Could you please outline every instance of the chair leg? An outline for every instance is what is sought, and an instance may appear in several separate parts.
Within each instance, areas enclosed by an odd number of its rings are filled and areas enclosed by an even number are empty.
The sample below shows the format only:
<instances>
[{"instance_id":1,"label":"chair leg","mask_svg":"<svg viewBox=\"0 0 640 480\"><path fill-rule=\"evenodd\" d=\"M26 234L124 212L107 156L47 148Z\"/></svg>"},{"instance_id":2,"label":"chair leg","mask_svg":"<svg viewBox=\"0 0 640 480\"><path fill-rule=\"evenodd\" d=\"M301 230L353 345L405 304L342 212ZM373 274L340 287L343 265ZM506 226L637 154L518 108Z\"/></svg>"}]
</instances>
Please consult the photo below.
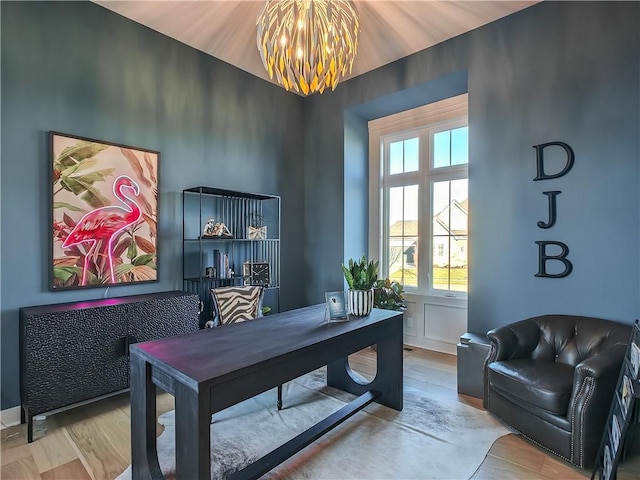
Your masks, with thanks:
<instances>
[{"instance_id":1,"label":"chair leg","mask_svg":"<svg viewBox=\"0 0 640 480\"><path fill-rule=\"evenodd\" d=\"M279 384L277 388L277 406L278 410L281 410L283 405L282 398L282 384Z\"/></svg>"}]
</instances>

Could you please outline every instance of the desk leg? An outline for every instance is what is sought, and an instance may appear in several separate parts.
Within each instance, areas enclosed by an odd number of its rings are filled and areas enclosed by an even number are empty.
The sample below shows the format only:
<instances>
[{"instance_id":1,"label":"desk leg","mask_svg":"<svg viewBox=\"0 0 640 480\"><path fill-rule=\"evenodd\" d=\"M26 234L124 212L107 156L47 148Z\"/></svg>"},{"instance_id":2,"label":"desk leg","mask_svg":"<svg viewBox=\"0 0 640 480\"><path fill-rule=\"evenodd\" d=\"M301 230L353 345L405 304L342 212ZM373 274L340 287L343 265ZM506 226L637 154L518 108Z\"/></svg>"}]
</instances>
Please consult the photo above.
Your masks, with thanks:
<instances>
[{"instance_id":1,"label":"desk leg","mask_svg":"<svg viewBox=\"0 0 640 480\"><path fill-rule=\"evenodd\" d=\"M133 353L130 358L130 390L131 412L131 442L132 480L162 479L163 475L160 469L157 456L156 437L156 404L155 387L151 379L151 365Z\"/></svg>"},{"instance_id":2,"label":"desk leg","mask_svg":"<svg viewBox=\"0 0 640 480\"><path fill-rule=\"evenodd\" d=\"M176 456L176 480L183 480L198 479L202 480L211 478L210 467L210 447L211 443L210 434L210 426L211 420L209 391L195 391L181 384L176 384L175 393Z\"/></svg>"},{"instance_id":3,"label":"desk leg","mask_svg":"<svg viewBox=\"0 0 640 480\"><path fill-rule=\"evenodd\" d=\"M403 410L403 351L402 322L395 322L392 332L377 342L377 375L370 383L361 382L355 379L348 362L348 358L343 358L327 364L327 384L356 395L360 395L369 390L374 390L382 394L374 401L399 411Z\"/></svg>"}]
</instances>

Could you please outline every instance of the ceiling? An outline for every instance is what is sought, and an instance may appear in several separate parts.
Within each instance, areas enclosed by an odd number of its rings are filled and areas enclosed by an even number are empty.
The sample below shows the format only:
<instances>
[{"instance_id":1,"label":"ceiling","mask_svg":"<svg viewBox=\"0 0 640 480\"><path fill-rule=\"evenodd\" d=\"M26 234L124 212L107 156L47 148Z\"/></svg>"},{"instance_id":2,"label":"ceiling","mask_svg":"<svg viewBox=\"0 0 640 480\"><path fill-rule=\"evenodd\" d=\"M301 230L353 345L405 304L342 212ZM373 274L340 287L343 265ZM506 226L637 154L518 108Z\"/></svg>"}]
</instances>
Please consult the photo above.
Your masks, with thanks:
<instances>
[{"instance_id":1,"label":"ceiling","mask_svg":"<svg viewBox=\"0 0 640 480\"><path fill-rule=\"evenodd\" d=\"M355 4L360 20L361 27L358 51L351 74L344 79L359 75L491 22L532 5L539 1L479 1L475 0L457 1L450 0L440 1L429 0L399 1L355 0ZM92 0L97 4L266 80L268 75L263 66L256 45L256 20L265 2L252 0L207 0L203 1L139 0L135 1L109 0Z\"/></svg>"}]
</instances>

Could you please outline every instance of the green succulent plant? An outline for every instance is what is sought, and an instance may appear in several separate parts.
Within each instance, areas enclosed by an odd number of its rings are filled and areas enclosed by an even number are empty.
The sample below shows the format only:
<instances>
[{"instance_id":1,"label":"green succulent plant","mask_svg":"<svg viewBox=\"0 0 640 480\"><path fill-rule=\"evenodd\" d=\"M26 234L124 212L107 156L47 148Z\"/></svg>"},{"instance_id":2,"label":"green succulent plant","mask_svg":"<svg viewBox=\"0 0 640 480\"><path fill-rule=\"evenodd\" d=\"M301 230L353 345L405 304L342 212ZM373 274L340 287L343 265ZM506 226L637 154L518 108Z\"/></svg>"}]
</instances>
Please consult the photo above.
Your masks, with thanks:
<instances>
[{"instance_id":1,"label":"green succulent plant","mask_svg":"<svg viewBox=\"0 0 640 480\"><path fill-rule=\"evenodd\" d=\"M403 295L404 291L403 285L396 281L386 278L377 281L374 288L374 307L384 309L401 311L407 308L405 300Z\"/></svg>"},{"instance_id":2,"label":"green succulent plant","mask_svg":"<svg viewBox=\"0 0 640 480\"><path fill-rule=\"evenodd\" d=\"M348 263L348 267L343 264L342 265L344 276L350 290L368 290L374 287L378 278L378 261L367 261L366 257L363 253L362 259L355 261L351 258Z\"/></svg>"}]
</instances>

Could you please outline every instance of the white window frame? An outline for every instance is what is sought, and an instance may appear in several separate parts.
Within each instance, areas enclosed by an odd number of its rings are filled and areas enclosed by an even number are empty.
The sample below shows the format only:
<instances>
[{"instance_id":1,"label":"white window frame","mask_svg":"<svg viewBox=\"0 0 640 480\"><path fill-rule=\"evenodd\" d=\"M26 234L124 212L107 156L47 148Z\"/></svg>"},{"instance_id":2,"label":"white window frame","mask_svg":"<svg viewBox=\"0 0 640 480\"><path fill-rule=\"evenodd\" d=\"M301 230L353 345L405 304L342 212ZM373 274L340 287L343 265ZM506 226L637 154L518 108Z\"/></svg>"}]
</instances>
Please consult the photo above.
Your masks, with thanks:
<instances>
[{"instance_id":1,"label":"white window frame","mask_svg":"<svg viewBox=\"0 0 640 480\"><path fill-rule=\"evenodd\" d=\"M380 276L388 276L388 260L384 245L384 239L388 237L389 223L387 217L388 206L382 188L419 184L419 226L418 236L421 240L428 239L419 243L417 252L419 256L418 287L405 286L405 290L409 293L432 296L467 297L467 292L434 289L431 280L433 243L432 234L431 208L433 197L433 182L468 178L468 164L444 167L433 168L432 148L423 148L423 145L431 145L434 133L468 125L468 95L464 94L369 122L369 150L370 154L369 173L369 256L380 261ZM419 138L419 171L385 176L384 160L388 158L388 146L391 142L417 137Z\"/></svg>"}]
</instances>

